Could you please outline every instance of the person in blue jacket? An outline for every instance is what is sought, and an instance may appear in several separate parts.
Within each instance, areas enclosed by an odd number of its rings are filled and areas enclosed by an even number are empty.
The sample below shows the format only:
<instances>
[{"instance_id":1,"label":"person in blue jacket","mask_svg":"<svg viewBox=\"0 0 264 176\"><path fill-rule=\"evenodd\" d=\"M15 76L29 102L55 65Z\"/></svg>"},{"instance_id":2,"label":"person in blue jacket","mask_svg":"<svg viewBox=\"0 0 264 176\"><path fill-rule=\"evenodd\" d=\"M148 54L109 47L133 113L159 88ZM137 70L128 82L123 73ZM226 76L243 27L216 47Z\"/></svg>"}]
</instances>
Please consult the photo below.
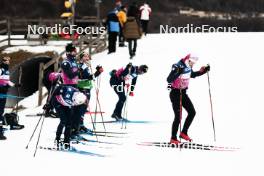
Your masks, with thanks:
<instances>
[{"instance_id":1,"label":"person in blue jacket","mask_svg":"<svg viewBox=\"0 0 264 176\"><path fill-rule=\"evenodd\" d=\"M114 10L108 13L106 23L108 31L108 54L110 54L116 52L116 46L117 36L118 36L120 31L120 27L119 20L117 15L118 11L116 10Z\"/></svg>"}]
</instances>

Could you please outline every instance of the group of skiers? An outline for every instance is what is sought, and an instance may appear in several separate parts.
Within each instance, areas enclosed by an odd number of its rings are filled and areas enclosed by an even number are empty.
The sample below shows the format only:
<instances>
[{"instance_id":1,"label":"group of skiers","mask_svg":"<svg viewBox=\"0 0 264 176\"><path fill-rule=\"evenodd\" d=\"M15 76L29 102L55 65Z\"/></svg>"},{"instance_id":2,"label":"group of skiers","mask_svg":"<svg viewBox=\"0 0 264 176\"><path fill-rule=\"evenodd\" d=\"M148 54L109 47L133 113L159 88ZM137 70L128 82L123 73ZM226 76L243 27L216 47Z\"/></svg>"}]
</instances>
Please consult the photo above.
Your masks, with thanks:
<instances>
[{"instance_id":1,"label":"group of skiers","mask_svg":"<svg viewBox=\"0 0 264 176\"><path fill-rule=\"evenodd\" d=\"M90 62L91 58L88 53L84 52L80 53L80 58L77 62L77 52L76 47L72 44L66 45L66 58L61 62L61 72L49 72L45 75L45 79L48 80L49 85L45 87L49 88L49 94L46 105L44 107L45 110L55 109L57 116L61 119L57 128L55 140L58 147L62 145L66 148L69 148L71 139L79 135L79 133L88 131L84 124L84 119L85 115L89 110L89 103L94 80L104 71L102 66L97 65L94 73ZM168 86L170 90L170 98L174 114L170 143L175 144L180 144L177 135L182 118L182 107L186 110L188 114L179 135L179 137L187 141L192 141L188 134L188 130L195 116L196 112L191 100L187 94L190 78L194 78L202 75L210 71L210 65L204 66L198 71L192 70L194 64L198 61L198 57L192 54L189 54L173 65L167 78ZM135 56L137 43L137 39L141 37L141 32L139 24L139 17L140 17L144 33L147 34L147 28L149 17L151 10L147 3L138 8L134 2L127 11L125 6L123 6L119 3L116 9L108 14L107 22L109 38L109 53L115 52L117 36L119 35L119 47L125 46L124 41L126 40L129 45L129 53L131 57ZM111 117L118 121L124 120L122 113L123 108L128 96L134 96L134 91L138 76L147 73L149 69L147 65L134 66L131 62L123 68L115 69L110 72L110 85L118 97L118 101L113 112ZM5 57L1 60L0 69L0 95L7 94L8 88L14 86L18 87L21 85L12 83L9 78L9 71L8 69L10 58ZM0 97L0 139L5 139L2 127L4 120L3 114L6 101L6 97ZM62 142L61 137L64 127L64 138Z\"/></svg>"},{"instance_id":2,"label":"group of skiers","mask_svg":"<svg viewBox=\"0 0 264 176\"><path fill-rule=\"evenodd\" d=\"M90 107L88 106L91 95L91 90L93 86L93 80L97 77L104 71L102 66L98 65L95 72L93 74L90 62L91 59L88 53L82 52L78 63L76 57L77 52L75 46L69 43L66 47L66 57L61 64L61 72L51 72L46 75L48 80L50 81L49 94L45 108L50 107L54 108L60 120L60 122L57 128L55 141L59 145L63 144L67 148L70 144L70 139L82 132L87 132L88 129L83 125L84 117ZM192 54L188 54L178 62L172 65L172 69L167 78L168 85L170 89L170 98L174 113L174 120L172 126L172 130L170 143L176 144L180 144L180 140L178 140L177 135L179 126L182 119L182 107L186 110L188 114L179 135L180 138L188 141L192 141L188 134L188 130L195 116L196 112L191 100L187 93L190 78L194 78L202 75L211 70L209 65L201 67L200 71L193 71L192 68L194 64L198 61L198 57ZM148 66L144 65L136 66L129 63L126 67L115 70L115 69L110 72L110 85L119 98L112 115L115 120L125 120L122 116L122 110L128 96L134 96L134 90L138 76L148 72ZM9 67L10 57L5 57L1 60L0 69L0 140L7 139L3 134L4 115L3 117L6 100L6 95L9 87L18 87L22 85L18 84L15 84L10 81L9 74ZM18 123L11 127L14 129L21 129L25 126L19 125ZM64 127L64 140L61 142L61 137Z\"/></svg>"},{"instance_id":3,"label":"group of skiers","mask_svg":"<svg viewBox=\"0 0 264 176\"><path fill-rule=\"evenodd\" d=\"M104 71L102 66L98 65L95 72L93 74L90 62L91 59L88 53L84 52L80 54L80 58L78 63L76 57L77 52L74 45L68 44L66 47L66 57L61 64L61 72L48 72L45 77L49 80L51 86L49 86L49 96L47 100L47 104L43 107L47 110L53 108L54 108L60 120L60 122L57 129L55 141L58 146L62 145L67 149L70 145L70 139L77 137L81 133L85 133L89 131L84 125L84 118L86 113L89 113L89 102L94 79L99 76ZM122 113L123 106L126 99L126 94L132 97L135 84L136 84L137 76L147 72L148 68L146 65L136 66L129 64L124 68L113 70L111 73L110 85L113 87L119 98L115 109L112 116L116 120L123 120ZM119 92L116 91L115 87L120 85L126 85L129 89L129 93L125 91ZM63 141L60 139L64 128L65 128ZM129 80L133 82L129 86Z\"/></svg>"},{"instance_id":4,"label":"group of skiers","mask_svg":"<svg viewBox=\"0 0 264 176\"><path fill-rule=\"evenodd\" d=\"M108 31L108 54L110 54L116 52L116 46L117 36L119 39L119 47L125 47L125 41L129 42L128 43L128 47L130 58L131 59L136 55L137 45L137 40L141 38L143 32L146 36L148 32L148 24L150 17L151 13L151 9L149 5L148 5L146 1L142 6L138 7L136 3L134 2L127 8L126 6L122 5L121 1L117 1L116 5L117 5L115 9L109 12L107 16L106 24Z\"/></svg>"}]
</instances>

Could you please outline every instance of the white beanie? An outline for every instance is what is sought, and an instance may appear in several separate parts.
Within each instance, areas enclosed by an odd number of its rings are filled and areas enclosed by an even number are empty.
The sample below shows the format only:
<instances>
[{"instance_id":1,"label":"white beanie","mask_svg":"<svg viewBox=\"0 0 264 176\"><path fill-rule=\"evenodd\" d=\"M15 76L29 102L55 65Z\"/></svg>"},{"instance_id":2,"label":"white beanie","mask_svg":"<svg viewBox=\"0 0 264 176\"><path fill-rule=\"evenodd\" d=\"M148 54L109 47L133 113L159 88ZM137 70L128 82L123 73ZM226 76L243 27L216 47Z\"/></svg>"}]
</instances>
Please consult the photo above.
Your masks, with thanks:
<instances>
[{"instance_id":1,"label":"white beanie","mask_svg":"<svg viewBox=\"0 0 264 176\"><path fill-rule=\"evenodd\" d=\"M199 59L199 57L195 54L191 54L189 60L194 63L196 63Z\"/></svg>"}]
</instances>

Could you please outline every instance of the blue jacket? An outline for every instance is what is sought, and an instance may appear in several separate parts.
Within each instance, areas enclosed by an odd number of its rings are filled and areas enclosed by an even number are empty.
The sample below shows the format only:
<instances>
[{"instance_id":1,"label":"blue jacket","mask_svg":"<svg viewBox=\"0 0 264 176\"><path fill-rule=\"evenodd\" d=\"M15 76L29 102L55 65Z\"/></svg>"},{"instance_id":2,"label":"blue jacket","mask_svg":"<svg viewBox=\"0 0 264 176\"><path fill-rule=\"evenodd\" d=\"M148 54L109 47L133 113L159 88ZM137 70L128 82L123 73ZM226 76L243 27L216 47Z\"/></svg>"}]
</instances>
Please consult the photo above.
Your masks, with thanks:
<instances>
[{"instance_id":1,"label":"blue jacket","mask_svg":"<svg viewBox=\"0 0 264 176\"><path fill-rule=\"evenodd\" d=\"M106 22L108 30L108 32L115 32L119 33L120 31L120 26L119 21L117 15L115 11L111 11L107 16L107 20Z\"/></svg>"}]
</instances>

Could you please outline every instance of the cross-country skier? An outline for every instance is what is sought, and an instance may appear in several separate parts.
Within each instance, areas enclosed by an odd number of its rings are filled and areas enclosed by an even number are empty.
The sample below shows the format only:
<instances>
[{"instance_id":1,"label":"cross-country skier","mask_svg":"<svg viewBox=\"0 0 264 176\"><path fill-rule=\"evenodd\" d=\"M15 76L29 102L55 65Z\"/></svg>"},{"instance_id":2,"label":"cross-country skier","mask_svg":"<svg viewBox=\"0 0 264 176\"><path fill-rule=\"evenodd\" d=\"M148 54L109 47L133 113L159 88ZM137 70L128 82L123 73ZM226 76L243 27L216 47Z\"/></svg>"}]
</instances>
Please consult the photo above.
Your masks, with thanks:
<instances>
[{"instance_id":1,"label":"cross-country skier","mask_svg":"<svg viewBox=\"0 0 264 176\"><path fill-rule=\"evenodd\" d=\"M167 82L168 82L171 89L170 93L170 97L175 116L172 126L172 134L170 142L174 144L179 144L180 142L177 138L177 134L179 125L181 120L182 109L181 106L186 110L188 114L186 119L182 130L179 137L182 138L187 141L192 141L192 140L188 135L188 130L193 120L196 113L195 109L187 93L188 86L189 84L190 78L194 78L198 76L200 76L204 74L210 70L210 66L209 65L201 67L202 68L198 71L194 72L192 69L193 65L197 62L198 59L199 58L193 55L189 54L188 55L175 64L172 65L172 69L168 77L167 78Z\"/></svg>"},{"instance_id":2,"label":"cross-country skier","mask_svg":"<svg viewBox=\"0 0 264 176\"><path fill-rule=\"evenodd\" d=\"M80 106L81 106L87 102L87 99L85 95L76 88L73 87L68 85L61 85L56 88L52 98L51 102L57 113L60 118L60 122L57 128L55 141L58 147L62 145L64 149L68 149L70 146L70 141L72 126L75 120L78 116L76 113L75 107ZM64 140L62 143L61 139L61 135L64 127L65 127L64 134Z\"/></svg>"},{"instance_id":3,"label":"cross-country skier","mask_svg":"<svg viewBox=\"0 0 264 176\"><path fill-rule=\"evenodd\" d=\"M9 68L10 61L10 57L5 57L1 60L0 67L0 94L4 95L7 94L9 86L10 87L19 87L22 85L18 84L14 84L14 83L10 81ZM0 97L0 140L5 140L6 138L3 133L3 126L2 128L4 121L4 115L3 117L6 101L6 97L2 96L4 97Z\"/></svg>"},{"instance_id":4,"label":"cross-country skier","mask_svg":"<svg viewBox=\"0 0 264 176\"><path fill-rule=\"evenodd\" d=\"M122 114L122 112L123 106L126 100L126 92L125 88L126 86L130 87L129 97L130 96L134 96L134 88L136 84L138 75L141 75L147 72L148 70L148 66L146 65L134 66L130 63L124 68L120 68L118 71L114 70L109 74L111 74L110 83L111 87L113 88L119 99L114 110L113 115L112 113L112 118L114 118L117 120L122 120L123 118L121 114ZM129 85L130 83L125 83L128 82L130 81L128 80L132 80L131 85Z\"/></svg>"},{"instance_id":5,"label":"cross-country skier","mask_svg":"<svg viewBox=\"0 0 264 176\"><path fill-rule=\"evenodd\" d=\"M91 90L93 86L93 82L94 78L98 77L103 71L103 67L98 65L96 68L96 72L93 74L91 70L91 66L90 62L91 58L88 53L85 52L80 54L79 71L78 89L86 95L89 104L91 94ZM80 123L80 132L88 132L88 129L84 126L83 121L84 116L87 111L87 105L82 106L81 109L82 117Z\"/></svg>"},{"instance_id":6,"label":"cross-country skier","mask_svg":"<svg viewBox=\"0 0 264 176\"><path fill-rule=\"evenodd\" d=\"M72 44L71 43L66 46L66 58L61 64L62 71L61 76L63 84L64 85L70 85L76 88L77 88L77 86L79 78L79 69L76 58L77 52L76 47ZM74 106L73 109L75 116L73 119L72 126L72 134L71 134L73 138L77 135L79 134L79 128L81 119L81 115L82 105L78 106Z\"/></svg>"}]
</instances>

